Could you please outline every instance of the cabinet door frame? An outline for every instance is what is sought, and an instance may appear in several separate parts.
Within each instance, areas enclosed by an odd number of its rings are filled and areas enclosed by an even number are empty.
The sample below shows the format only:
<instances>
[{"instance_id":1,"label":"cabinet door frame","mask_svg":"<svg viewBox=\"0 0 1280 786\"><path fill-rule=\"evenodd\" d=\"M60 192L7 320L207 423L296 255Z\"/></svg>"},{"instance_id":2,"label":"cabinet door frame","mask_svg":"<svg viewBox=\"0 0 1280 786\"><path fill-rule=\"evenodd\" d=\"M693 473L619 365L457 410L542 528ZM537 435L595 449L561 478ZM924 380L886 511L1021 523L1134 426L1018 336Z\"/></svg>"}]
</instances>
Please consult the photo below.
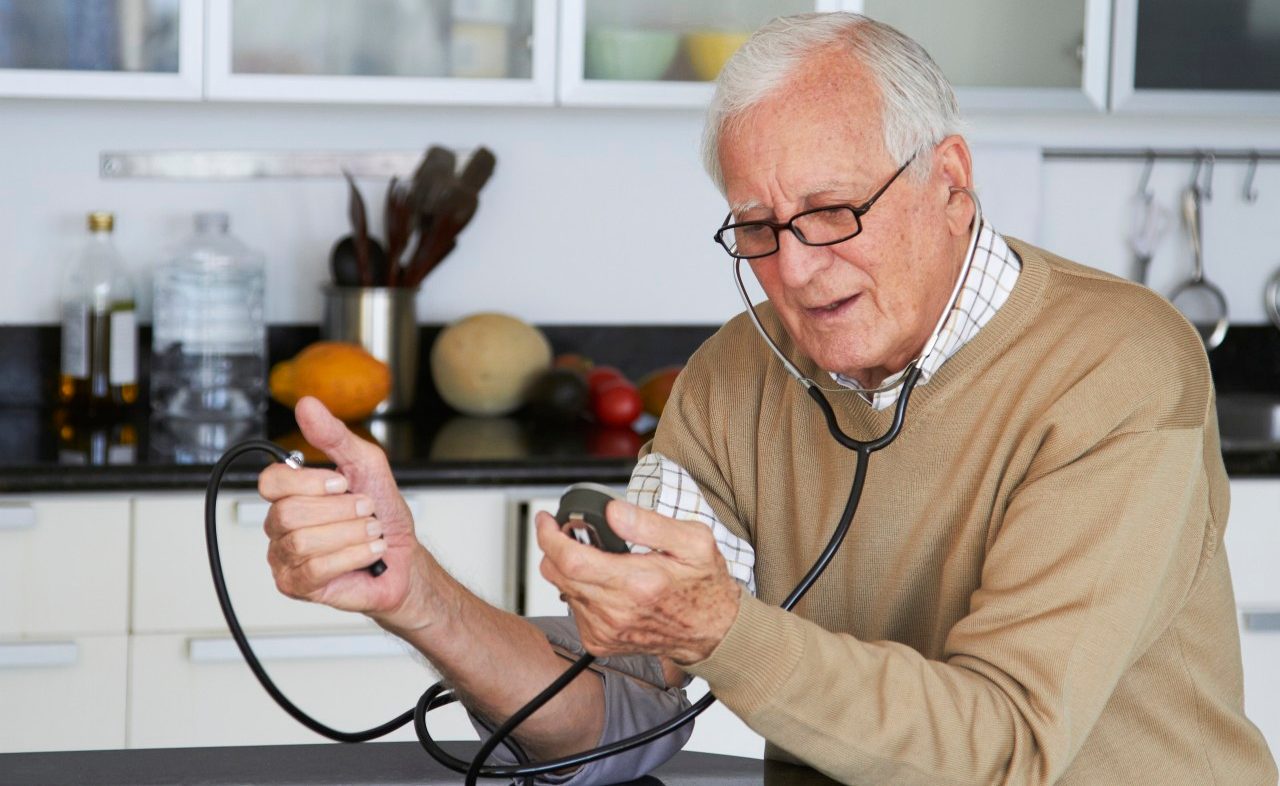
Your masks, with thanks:
<instances>
[{"instance_id":1,"label":"cabinet door frame","mask_svg":"<svg viewBox=\"0 0 1280 786\"><path fill-rule=\"evenodd\" d=\"M1108 105L1108 72L1110 54L1112 15L1111 0L1085 0L1085 8L1082 75L1080 87L988 87L954 86L961 112L1017 111L1036 110L1063 111L1092 111L1104 114ZM845 0L846 9L862 14L865 7L863 0Z\"/></svg>"},{"instance_id":2,"label":"cabinet door frame","mask_svg":"<svg viewBox=\"0 0 1280 786\"><path fill-rule=\"evenodd\" d=\"M178 56L179 64L177 73L24 69L0 69L0 97L200 101L202 97L204 56L203 47L204 13L203 0L179 0Z\"/></svg>"},{"instance_id":3,"label":"cabinet door frame","mask_svg":"<svg viewBox=\"0 0 1280 786\"><path fill-rule=\"evenodd\" d=\"M1139 0L1115 0L1113 31L1113 48L1110 109L1118 113L1190 114L1229 114L1263 116L1280 115L1280 91L1233 91L1154 89L1140 89L1135 87L1138 14Z\"/></svg>"},{"instance_id":4,"label":"cabinet door frame","mask_svg":"<svg viewBox=\"0 0 1280 786\"><path fill-rule=\"evenodd\" d=\"M584 77L584 55L586 0L561 0L558 103L565 106L677 108L681 107L702 108L708 105L715 89L712 82L589 80ZM848 10L850 0L814 0L814 11Z\"/></svg>"},{"instance_id":5,"label":"cabinet door frame","mask_svg":"<svg viewBox=\"0 0 1280 786\"><path fill-rule=\"evenodd\" d=\"M237 74L232 72L232 0L207 0L206 51L205 97L214 101L285 102L309 103L503 105L552 105L555 91L556 0L533 0L532 62L530 79L482 79L478 78Z\"/></svg>"}]
</instances>

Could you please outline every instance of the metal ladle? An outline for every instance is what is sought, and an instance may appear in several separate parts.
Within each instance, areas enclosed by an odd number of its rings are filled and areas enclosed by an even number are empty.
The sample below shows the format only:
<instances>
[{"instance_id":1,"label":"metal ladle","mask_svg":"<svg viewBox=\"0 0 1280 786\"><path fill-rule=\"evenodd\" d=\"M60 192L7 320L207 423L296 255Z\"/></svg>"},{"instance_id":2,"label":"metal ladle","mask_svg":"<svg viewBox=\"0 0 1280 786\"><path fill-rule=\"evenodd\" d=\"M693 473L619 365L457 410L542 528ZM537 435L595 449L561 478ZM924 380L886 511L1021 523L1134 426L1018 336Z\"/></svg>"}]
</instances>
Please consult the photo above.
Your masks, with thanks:
<instances>
[{"instance_id":1,"label":"metal ladle","mask_svg":"<svg viewBox=\"0 0 1280 786\"><path fill-rule=\"evenodd\" d=\"M1204 277L1201 206L1204 195L1199 184L1200 161L1197 161L1196 172L1191 185L1184 194L1182 201L1183 217L1186 224L1193 252L1194 270L1192 277L1175 287L1169 298L1198 331L1207 351L1219 346L1225 337L1228 327L1228 303L1222 291Z\"/></svg>"}]
</instances>

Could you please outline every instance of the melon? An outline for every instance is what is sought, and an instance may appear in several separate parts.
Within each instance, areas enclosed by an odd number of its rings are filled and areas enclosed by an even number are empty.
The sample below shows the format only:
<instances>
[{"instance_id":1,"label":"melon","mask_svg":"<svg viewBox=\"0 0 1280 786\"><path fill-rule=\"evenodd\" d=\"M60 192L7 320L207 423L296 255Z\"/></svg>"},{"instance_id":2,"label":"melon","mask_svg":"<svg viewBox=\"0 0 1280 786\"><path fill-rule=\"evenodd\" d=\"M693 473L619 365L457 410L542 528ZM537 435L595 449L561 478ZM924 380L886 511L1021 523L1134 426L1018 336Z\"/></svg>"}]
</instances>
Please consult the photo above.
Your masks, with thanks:
<instances>
[{"instance_id":1,"label":"melon","mask_svg":"<svg viewBox=\"0 0 1280 786\"><path fill-rule=\"evenodd\" d=\"M438 392L447 404L461 413L478 416L505 415L522 406L533 382L552 365L551 345L540 330L514 317L498 313L481 313L469 316L443 329L432 346L430 357L431 372Z\"/></svg>"}]
</instances>

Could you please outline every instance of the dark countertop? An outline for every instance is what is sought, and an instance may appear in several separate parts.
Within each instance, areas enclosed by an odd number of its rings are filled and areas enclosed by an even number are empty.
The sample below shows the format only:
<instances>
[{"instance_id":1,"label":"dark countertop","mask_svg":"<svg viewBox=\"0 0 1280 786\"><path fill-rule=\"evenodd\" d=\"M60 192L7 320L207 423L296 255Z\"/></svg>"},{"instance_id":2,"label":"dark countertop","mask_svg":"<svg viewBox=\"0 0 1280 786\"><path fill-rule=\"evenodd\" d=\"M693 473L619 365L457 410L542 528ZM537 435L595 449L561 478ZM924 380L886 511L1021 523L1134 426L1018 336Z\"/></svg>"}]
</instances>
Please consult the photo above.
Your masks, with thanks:
<instances>
[{"instance_id":1,"label":"dark countertop","mask_svg":"<svg viewBox=\"0 0 1280 786\"><path fill-rule=\"evenodd\" d=\"M56 363L57 327L0 327L0 493L84 491L199 490L205 488L212 464L225 448L248 437L265 437L292 449L303 445L289 412L274 404L261 422L230 425L177 423L150 419L145 404L124 421L106 424L75 424L40 406L52 394L39 383L57 375L49 366L50 352ZM386 449L396 478L402 486L461 485L562 485L579 481L625 483L646 435L643 431L603 428L583 420L560 425L521 417L475 418L456 415L438 399L424 370L413 416L369 421L360 428ZM659 366L682 362L715 328L710 326L573 326L544 328L556 352L580 352L602 363L617 365L634 379ZM1220 396L1248 389L1280 390L1280 332L1269 326L1233 326L1224 345L1209 355ZM1280 450L1226 450L1223 461L1232 477L1280 477ZM314 327L276 326L270 331L271 358L288 357L317 336ZM251 488L266 457L247 456L227 473L226 486ZM424 326L423 345L429 347L436 327Z\"/></svg>"},{"instance_id":2,"label":"dark countertop","mask_svg":"<svg viewBox=\"0 0 1280 786\"><path fill-rule=\"evenodd\" d=\"M158 749L2 754L0 764L4 783L13 786L76 784L83 786L158 786L162 784L200 784L211 786L251 783L269 786L315 786L337 784L425 786L462 783L464 777L437 764L415 742L385 743ZM795 780L766 778L763 761L714 754L681 752L651 775L630 783L639 786L711 786L719 784L791 783ZM443 743L453 755L463 756L479 743Z\"/></svg>"}]
</instances>

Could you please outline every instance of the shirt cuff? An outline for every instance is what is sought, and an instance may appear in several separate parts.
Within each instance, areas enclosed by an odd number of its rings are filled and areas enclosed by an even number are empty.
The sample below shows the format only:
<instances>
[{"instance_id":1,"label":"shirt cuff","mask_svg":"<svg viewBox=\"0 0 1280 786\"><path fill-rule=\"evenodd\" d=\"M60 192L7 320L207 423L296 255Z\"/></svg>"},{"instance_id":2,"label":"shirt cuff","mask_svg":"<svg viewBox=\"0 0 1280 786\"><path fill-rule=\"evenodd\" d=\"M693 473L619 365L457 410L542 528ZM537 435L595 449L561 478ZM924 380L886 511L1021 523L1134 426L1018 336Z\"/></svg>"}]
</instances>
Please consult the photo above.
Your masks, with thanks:
<instances>
[{"instance_id":1,"label":"shirt cuff","mask_svg":"<svg viewBox=\"0 0 1280 786\"><path fill-rule=\"evenodd\" d=\"M725 637L707 659L683 667L688 673L704 679L718 699L745 720L769 702L791 676L802 658L805 638L803 629L794 614L755 598L743 588L737 617Z\"/></svg>"}]
</instances>

